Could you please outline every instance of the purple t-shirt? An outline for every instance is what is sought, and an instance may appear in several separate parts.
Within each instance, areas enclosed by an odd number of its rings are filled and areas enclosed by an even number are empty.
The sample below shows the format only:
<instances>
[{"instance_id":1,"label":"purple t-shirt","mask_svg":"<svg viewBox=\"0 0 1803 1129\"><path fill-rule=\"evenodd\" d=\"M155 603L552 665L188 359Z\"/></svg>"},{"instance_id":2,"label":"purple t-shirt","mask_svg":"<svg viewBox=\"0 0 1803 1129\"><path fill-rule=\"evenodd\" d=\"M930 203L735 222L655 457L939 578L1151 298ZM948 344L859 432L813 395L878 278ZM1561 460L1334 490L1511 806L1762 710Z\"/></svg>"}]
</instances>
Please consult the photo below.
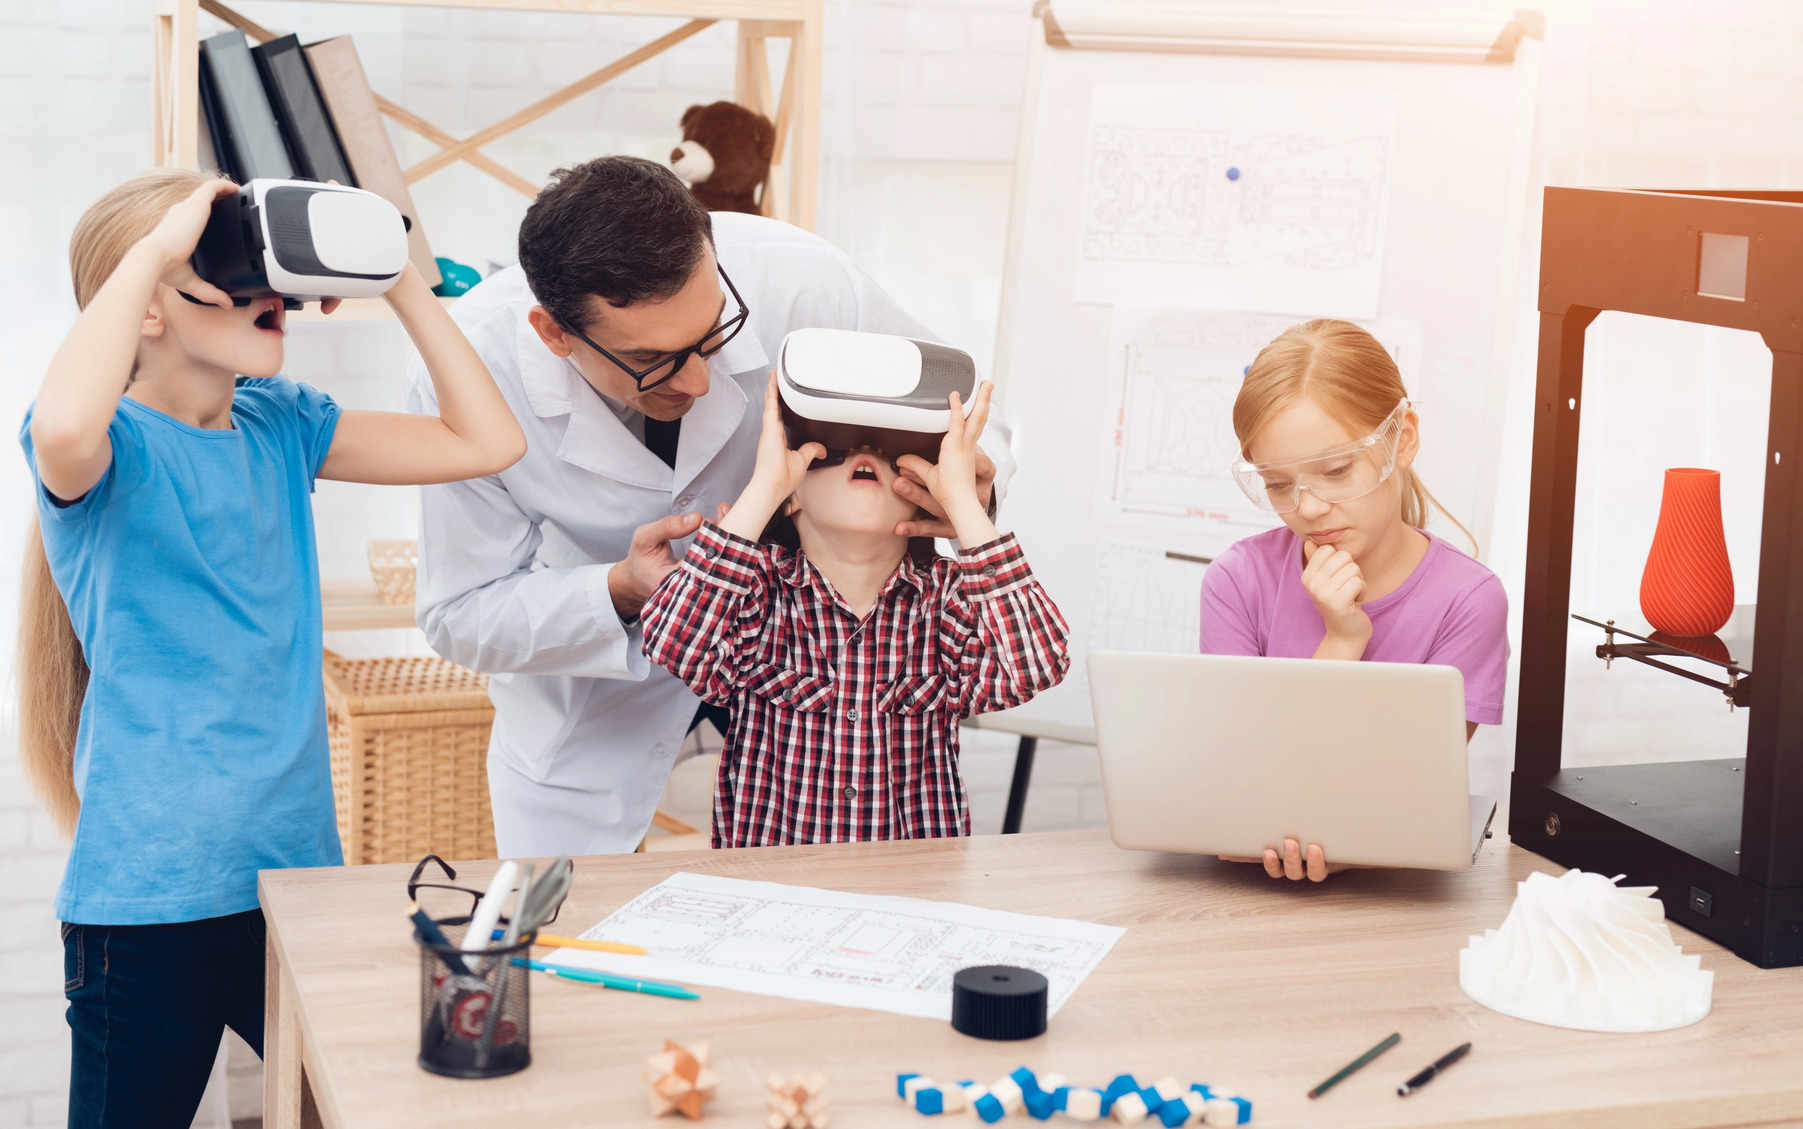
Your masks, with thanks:
<instances>
[{"instance_id":1,"label":"purple t-shirt","mask_svg":"<svg viewBox=\"0 0 1803 1129\"><path fill-rule=\"evenodd\" d=\"M1430 546L1415 570L1399 587L1382 598L1362 605L1373 626L1364 654L1364 660L1451 665L1463 673L1467 720L1483 724L1501 724L1508 653L1506 595L1499 580L1488 568L1438 537L1428 534ZM1325 624L1300 580L1304 560L1299 537L1285 526L1237 541L1206 569L1202 585L1201 653L1275 657L1311 657L1325 636Z\"/></svg>"}]
</instances>

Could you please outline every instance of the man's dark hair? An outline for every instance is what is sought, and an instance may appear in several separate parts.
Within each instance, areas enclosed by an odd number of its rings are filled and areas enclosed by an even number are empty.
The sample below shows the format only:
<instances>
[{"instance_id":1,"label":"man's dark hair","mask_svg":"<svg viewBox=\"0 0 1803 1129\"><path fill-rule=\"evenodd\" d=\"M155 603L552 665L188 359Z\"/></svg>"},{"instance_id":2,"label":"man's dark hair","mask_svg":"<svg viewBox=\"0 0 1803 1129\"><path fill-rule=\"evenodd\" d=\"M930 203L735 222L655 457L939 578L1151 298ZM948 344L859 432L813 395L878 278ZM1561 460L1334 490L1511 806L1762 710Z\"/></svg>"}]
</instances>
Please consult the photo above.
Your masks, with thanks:
<instances>
[{"instance_id":1,"label":"man's dark hair","mask_svg":"<svg viewBox=\"0 0 1803 1129\"><path fill-rule=\"evenodd\" d=\"M596 295L615 307L673 296L686 283L712 240L711 216L671 170L651 161L628 156L608 156L556 170L526 213L519 230L519 260L534 297L559 323L580 330L591 320L591 298Z\"/></svg>"}]
</instances>

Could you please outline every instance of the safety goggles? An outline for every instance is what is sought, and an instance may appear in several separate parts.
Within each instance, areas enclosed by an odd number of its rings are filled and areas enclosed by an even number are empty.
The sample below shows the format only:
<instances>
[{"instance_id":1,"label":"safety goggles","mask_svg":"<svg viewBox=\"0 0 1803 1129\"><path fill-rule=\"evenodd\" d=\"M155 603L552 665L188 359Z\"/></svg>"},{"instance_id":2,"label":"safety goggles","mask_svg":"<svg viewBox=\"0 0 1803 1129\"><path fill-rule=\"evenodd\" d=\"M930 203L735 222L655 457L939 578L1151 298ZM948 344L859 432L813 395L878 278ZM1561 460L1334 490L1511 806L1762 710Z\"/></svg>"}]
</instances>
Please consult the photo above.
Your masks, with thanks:
<instances>
[{"instance_id":1,"label":"safety goggles","mask_svg":"<svg viewBox=\"0 0 1803 1129\"><path fill-rule=\"evenodd\" d=\"M722 312L723 320L693 345L671 354L642 369L634 369L574 326L564 325L565 329L631 377L639 391L643 392L669 381L697 354L705 360L715 355L740 332L748 319L748 308L723 268L717 265L718 273L726 285L738 312L729 318L725 317L725 306Z\"/></svg>"},{"instance_id":2,"label":"safety goggles","mask_svg":"<svg viewBox=\"0 0 1803 1129\"><path fill-rule=\"evenodd\" d=\"M1368 495L1384 483L1393 474L1401 425L1411 405L1404 398L1374 432L1349 444L1300 459L1259 463L1237 460L1232 469L1234 478L1248 498L1260 508L1280 515L1297 510L1304 490L1328 505L1350 502Z\"/></svg>"}]
</instances>

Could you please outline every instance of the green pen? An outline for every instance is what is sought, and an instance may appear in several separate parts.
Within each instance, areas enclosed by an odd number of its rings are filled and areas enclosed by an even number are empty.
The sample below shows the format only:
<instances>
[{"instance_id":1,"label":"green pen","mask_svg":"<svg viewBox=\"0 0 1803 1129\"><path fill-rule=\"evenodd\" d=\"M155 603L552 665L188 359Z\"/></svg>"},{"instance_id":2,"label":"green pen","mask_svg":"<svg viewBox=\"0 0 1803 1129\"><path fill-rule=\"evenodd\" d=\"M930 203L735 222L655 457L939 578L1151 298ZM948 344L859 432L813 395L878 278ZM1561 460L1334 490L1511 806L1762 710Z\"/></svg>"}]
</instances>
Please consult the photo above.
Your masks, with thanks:
<instances>
[{"instance_id":1,"label":"green pen","mask_svg":"<svg viewBox=\"0 0 1803 1129\"><path fill-rule=\"evenodd\" d=\"M513 963L562 978L601 985L608 988L681 999L699 999L698 994L679 985L620 976L598 971L548 963L540 961L515 958Z\"/></svg>"}]
</instances>

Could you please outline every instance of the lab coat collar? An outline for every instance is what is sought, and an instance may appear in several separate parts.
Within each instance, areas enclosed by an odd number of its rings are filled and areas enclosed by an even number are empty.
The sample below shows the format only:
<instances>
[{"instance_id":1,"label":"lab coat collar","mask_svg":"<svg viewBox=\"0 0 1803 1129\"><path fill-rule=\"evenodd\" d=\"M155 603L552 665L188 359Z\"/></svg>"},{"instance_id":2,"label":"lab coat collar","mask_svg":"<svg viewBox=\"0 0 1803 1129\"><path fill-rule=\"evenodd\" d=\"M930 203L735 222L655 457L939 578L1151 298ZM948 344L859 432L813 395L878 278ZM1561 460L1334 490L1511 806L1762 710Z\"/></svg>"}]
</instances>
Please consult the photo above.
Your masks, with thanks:
<instances>
[{"instance_id":1,"label":"lab coat collar","mask_svg":"<svg viewBox=\"0 0 1803 1129\"><path fill-rule=\"evenodd\" d=\"M556 456L564 461L625 484L650 489L677 491L694 481L736 431L747 407L747 397L730 375L742 360L749 369L765 363L765 354L754 333L742 333L710 361L710 387L683 418L674 471L643 446L567 359L551 354L527 320L520 319L516 344L521 384L534 414L542 417L569 416ZM733 350L741 338L750 342L749 349Z\"/></svg>"}]
</instances>

